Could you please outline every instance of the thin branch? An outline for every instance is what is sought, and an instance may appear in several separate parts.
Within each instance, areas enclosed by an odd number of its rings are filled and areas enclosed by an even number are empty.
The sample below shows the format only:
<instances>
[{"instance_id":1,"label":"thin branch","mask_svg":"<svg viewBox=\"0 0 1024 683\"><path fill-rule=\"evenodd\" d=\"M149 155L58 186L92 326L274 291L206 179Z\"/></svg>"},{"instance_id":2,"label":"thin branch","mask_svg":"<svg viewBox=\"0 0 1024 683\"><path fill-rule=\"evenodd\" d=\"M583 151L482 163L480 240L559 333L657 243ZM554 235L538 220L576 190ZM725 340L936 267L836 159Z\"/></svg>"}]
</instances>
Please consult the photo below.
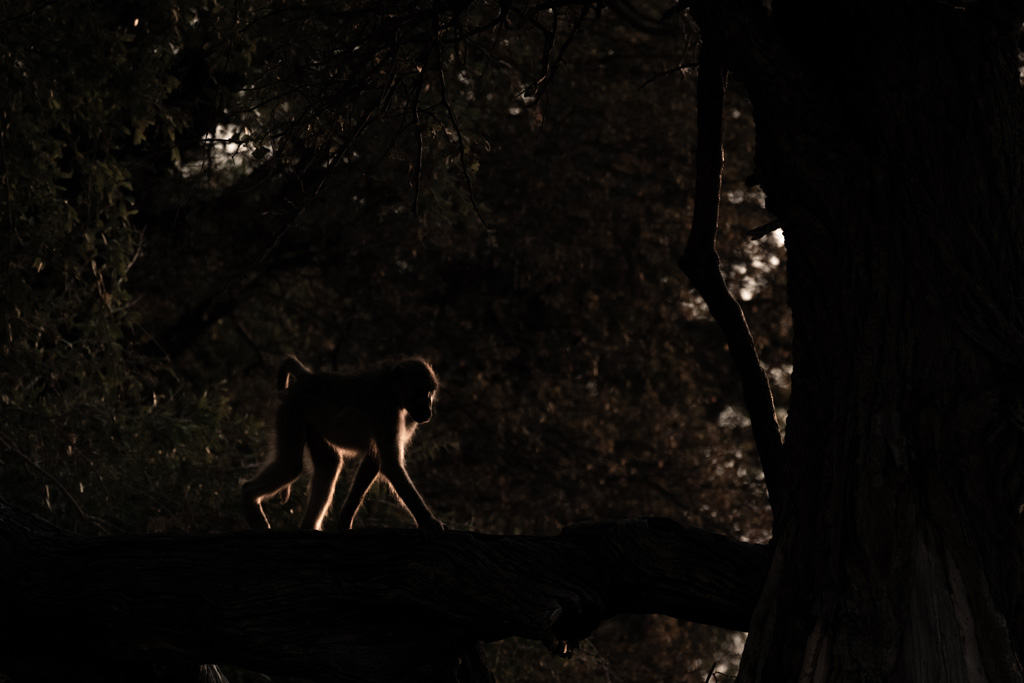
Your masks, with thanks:
<instances>
[{"instance_id":1,"label":"thin branch","mask_svg":"<svg viewBox=\"0 0 1024 683\"><path fill-rule=\"evenodd\" d=\"M417 67L419 72L416 82L415 89L410 105L413 115L416 135L417 151L415 162L413 184L413 215L416 219L420 219L420 209L419 204L421 189L423 164L425 150L423 136L423 126L420 115L420 99L423 92L428 71L427 65L430 50L429 46L424 52Z\"/></svg>"},{"instance_id":2,"label":"thin branch","mask_svg":"<svg viewBox=\"0 0 1024 683\"><path fill-rule=\"evenodd\" d=\"M748 231L747 235L749 240L754 241L764 237L774 231L784 227L782 221L778 220L775 220Z\"/></svg>"},{"instance_id":3,"label":"thin branch","mask_svg":"<svg viewBox=\"0 0 1024 683\"><path fill-rule=\"evenodd\" d=\"M56 476L36 463L11 440L5 436L0 435L0 441L11 452L20 457L27 465L52 482L57 489L63 494L82 519L92 525L102 533L111 533L112 529L99 518L87 512L73 495Z\"/></svg>"},{"instance_id":4,"label":"thin branch","mask_svg":"<svg viewBox=\"0 0 1024 683\"><path fill-rule=\"evenodd\" d=\"M487 227L487 223L484 219L479 205L468 168L465 152L465 142L453 107L449 98L441 43L439 38L437 44L438 71L440 95L455 133L459 149L459 164L464 178L467 184L468 195L476 216L482 226Z\"/></svg>"},{"instance_id":5,"label":"thin branch","mask_svg":"<svg viewBox=\"0 0 1024 683\"><path fill-rule=\"evenodd\" d=\"M265 351L260 346L248 331L246 327L237 315L232 314L230 318L236 329L242 338L253 350L259 359L258 365L262 363L265 355Z\"/></svg>"},{"instance_id":6,"label":"thin branch","mask_svg":"<svg viewBox=\"0 0 1024 683\"><path fill-rule=\"evenodd\" d=\"M687 70L698 66L698 63L681 63L676 66L666 70L657 73L647 78L639 87L640 90L644 88L657 80L675 73L683 73Z\"/></svg>"},{"instance_id":7,"label":"thin branch","mask_svg":"<svg viewBox=\"0 0 1024 683\"><path fill-rule=\"evenodd\" d=\"M553 79L558 68L562 63L566 52L576 38L589 11L589 6L584 6L576 18L571 28L568 36L564 39L554 60L549 60L550 52L546 47L545 54L545 74L533 84L531 88L532 92L525 93L533 97L540 97ZM557 23L552 34L557 31Z\"/></svg>"},{"instance_id":8,"label":"thin branch","mask_svg":"<svg viewBox=\"0 0 1024 683\"><path fill-rule=\"evenodd\" d=\"M779 519L785 496L779 474L782 452L782 443L771 389L766 375L761 366L754 343L741 307L729 291L722 275L716 245L723 159L722 142L722 111L726 77L720 54L712 40L705 38L700 51L697 91L698 103L698 132L695 197L692 229L684 252L678 263L707 304L712 315L723 331L740 378L775 519Z\"/></svg>"}]
</instances>

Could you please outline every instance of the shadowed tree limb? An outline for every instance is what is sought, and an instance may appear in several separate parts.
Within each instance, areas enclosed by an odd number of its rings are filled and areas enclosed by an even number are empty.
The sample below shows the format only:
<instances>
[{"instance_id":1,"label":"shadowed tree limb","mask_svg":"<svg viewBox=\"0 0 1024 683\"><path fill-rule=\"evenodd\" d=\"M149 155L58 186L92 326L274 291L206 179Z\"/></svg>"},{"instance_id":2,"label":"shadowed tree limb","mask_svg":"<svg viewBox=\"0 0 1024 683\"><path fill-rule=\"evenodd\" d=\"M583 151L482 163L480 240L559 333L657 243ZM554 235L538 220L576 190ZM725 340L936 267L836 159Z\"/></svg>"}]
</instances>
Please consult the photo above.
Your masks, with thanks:
<instances>
[{"instance_id":1,"label":"shadowed tree limb","mask_svg":"<svg viewBox=\"0 0 1024 683\"><path fill-rule=\"evenodd\" d=\"M698 138L696 158L696 184L692 228L687 244L679 262L681 267L707 304L711 314L724 332L742 384L745 401L750 415L754 439L764 473L774 516L777 520L785 498L779 471L782 455L782 443L770 386L761 365L741 307L729 291L720 270L720 263L715 244L717 232L723 158L722 145L722 106L726 80L726 71L714 41L705 38L700 54L697 94L698 102Z\"/></svg>"},{"instance_id":2,"label":"shadowed tree limb","mask_svg":"<svg viewBox=\"0 0 1024 683\"><path fill-rule=\"evenodd\" d=\"M0 504L0 555L8 559L0 567L0 604L7 623L19 626L0 642L0 672L56 678L74 671L76 680L112 680L111 670L170 662L234 664L259 671L338 681L465 681L475 641L521 636L544 641L555 651L568 651L604 619L619 613L659 613L739 630L746 628L767 571L768 549L662 520L642 520L575 526L554 537L495 536L463 532L428 535L415 530L360 530L342 533L252 532L203 537L132 536L85 539L26 527L24 517ZM60 643L62 657L53 658L52 643Z\"/></svg>"}]
</instances>

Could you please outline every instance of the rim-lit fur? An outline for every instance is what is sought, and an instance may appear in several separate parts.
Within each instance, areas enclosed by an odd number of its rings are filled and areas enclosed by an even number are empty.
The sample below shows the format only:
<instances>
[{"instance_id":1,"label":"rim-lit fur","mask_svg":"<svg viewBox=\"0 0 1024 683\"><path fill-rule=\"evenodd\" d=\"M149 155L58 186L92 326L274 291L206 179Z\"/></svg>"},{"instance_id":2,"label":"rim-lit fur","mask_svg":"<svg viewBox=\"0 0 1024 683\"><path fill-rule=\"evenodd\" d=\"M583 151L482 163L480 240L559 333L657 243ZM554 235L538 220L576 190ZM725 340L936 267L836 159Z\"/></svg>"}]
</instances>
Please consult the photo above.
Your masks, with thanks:
<instances>
[{"instance_id":1,"label":"rim-lit fur","mask_svg":"<svg viewBox=\"0 0 1024 683\"><path fill-rule=\"evenodd\" d=\"M250 525L257 528L270 528L261 504L263 499L289 487L302 471L303 451L308 450L313 467L310 497L302 523L303 528L320 529L334 495L335 487L345 456L353 456L361 459L350 491L338 514L343 528L350 528L367 490L378 475L383 475L421 528L443 529L443 525L430 511L409 477L404 464L405 449L418 425L431 420L433 400L439 385L436 374L430 364L422 358L409 358L381 369L349 374L312 372L294 357L287 357L278 368L277 385L280 401L276 416L275 444L273 456L253 479L243 485L242 495L245 514Z\"/></svg>"}]
</instances>

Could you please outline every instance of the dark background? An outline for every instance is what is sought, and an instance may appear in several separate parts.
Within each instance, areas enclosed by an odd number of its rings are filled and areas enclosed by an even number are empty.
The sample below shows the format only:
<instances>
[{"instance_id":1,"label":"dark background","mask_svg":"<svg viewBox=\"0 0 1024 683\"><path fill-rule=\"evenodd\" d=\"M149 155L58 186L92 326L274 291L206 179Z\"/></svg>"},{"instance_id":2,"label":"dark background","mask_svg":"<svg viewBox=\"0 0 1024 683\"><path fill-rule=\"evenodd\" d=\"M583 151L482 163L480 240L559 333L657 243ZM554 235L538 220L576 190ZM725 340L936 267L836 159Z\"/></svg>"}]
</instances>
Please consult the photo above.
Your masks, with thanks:
<instances>
[{"instance_id":1,"label":"dark background","mask_svg":"<svg viewBox=\"0 0 1024 683\"><path fill-rule=\"evenodd\" d=\"M660 18L667 8L638 4L642 18L586 6L504 8L486 1L468 7L412 3L271 2L267 0L100 3L62 0L50 3L8 1L0 11L0 203L3 207L0 496L83 535L134 532L214 533L242 529L237 492L268 454L276 366L287 353L323 370L349 370L414 353L432 360L442 380L435 419L419 432L408 456L411 474L435 513L453 528L505 534L550 534L581 520L663 516L746 540L767 541L769 522L762 480L724 339L675 263L689 229L695 137L696 32L684 12ZM566 662L532 642L513 640L487 646L488 659L498 680L704 681L710 671L733 672L741 636L652 615L608 621ZM746 232L770 220L753 169L753 131L742 82L732 81L725 106L726 155L719 250L726 279L744 306L784 422L791 369L782 240L777 232L752 242ZM383 486L372 489L356 525L411 526L412 520ZM267 504L276 527L296 527L306 495L302 482L286 505Z\"/></svg>"}]
</instances>

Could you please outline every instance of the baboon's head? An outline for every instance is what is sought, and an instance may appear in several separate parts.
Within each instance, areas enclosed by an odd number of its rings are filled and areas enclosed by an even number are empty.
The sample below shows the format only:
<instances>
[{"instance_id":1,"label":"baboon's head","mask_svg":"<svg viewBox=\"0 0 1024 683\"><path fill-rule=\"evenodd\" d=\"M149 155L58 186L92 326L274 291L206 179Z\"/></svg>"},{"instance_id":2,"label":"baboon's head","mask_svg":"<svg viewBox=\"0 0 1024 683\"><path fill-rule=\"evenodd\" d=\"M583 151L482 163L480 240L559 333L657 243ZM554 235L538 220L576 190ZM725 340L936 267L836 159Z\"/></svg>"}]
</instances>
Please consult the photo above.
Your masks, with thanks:
<instances>
[{"instance_id":1,"label":"baboon's head","mask_svg":"<svg viewBox=\"0 0 1024 683\"><path fill-rule=\"evenodd\" d=\"M400 406L406 410L411 418L419 423L428 422L432 416L432 405L438 386L438 381L436 375L430 365L424 360L417 358L403 361L394 366L392 373L393 382Z\"/></svg>"}]
</instances>

